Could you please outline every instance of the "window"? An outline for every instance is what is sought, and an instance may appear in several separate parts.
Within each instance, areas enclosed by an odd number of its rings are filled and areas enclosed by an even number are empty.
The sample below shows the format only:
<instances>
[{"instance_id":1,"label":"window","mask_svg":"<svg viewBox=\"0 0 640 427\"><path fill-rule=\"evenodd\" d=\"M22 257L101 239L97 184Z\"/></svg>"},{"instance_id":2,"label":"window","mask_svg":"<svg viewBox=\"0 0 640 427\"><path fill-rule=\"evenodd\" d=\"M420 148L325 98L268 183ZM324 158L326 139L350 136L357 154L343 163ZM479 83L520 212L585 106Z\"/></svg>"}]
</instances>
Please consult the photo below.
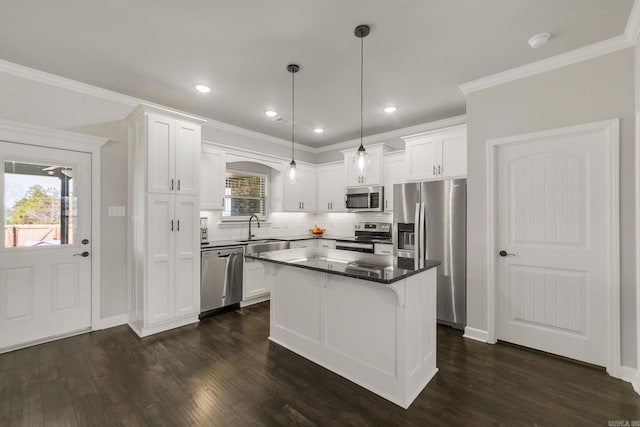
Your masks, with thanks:
<instances>
[{"instance_id":1,"label":"window","mask_svg":"<svg viewBox=\"0 0 640 427\"><path fill-rule=\"evenodd\" d=\"M268 176L264 174L241 171L227 170L226 176L225 195L225 206L222 215L222 220L247 220L250 216L255 214L262 220L266 220L267 216L267 194Z\"/></svg>"},{"instance_id":2,"label":"window","mask_svg":"<svg viewBox=\"0 0 640 427\"><path fill-rule=\"evenodd\" d=\"M73 175L74 169L70 166L66 166L46 164L38 164L14 161L4 161L4 247L14 247L73 244L77 217Z\"/></svg>"}]
</instances>

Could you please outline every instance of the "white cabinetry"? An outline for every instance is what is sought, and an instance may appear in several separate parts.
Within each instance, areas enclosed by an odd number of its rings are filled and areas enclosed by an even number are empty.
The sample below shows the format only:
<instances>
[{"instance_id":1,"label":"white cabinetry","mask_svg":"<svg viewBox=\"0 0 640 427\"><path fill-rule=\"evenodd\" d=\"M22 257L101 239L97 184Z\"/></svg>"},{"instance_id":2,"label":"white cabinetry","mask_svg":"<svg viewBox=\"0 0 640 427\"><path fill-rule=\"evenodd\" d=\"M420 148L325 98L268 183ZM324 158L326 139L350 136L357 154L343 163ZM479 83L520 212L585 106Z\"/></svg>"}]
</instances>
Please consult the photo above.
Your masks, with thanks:
<instances>
[{"instance_id":1,"label":"white cabinetry","mask_svg":"<svg viewBox=\"0 0 640 427\"><path fill-rule=\"evenodd\" d=\"M316 246L316 239L306 239L304 240L299 240L291 241L290 244L290 249L301 248L315 248Z\"/></svg>"},{"instance_id":2,"label":"white cabinetry","mask_svg":"<svg viewBox=\"0 0 640 427\"><path fill-rule=\"evenodd\" d=\"M392 244L380 243L374 243L374 254L377 255L392 255L393 253L393 246Z\"/></svg>"},{"instance_id":3,"label":"white cabinetry","mask_svg":"<svg viewBox=\"0 0 640 427\"><path fill-rule=\"evenodd\" d=\"M390 151L390 147L384 144L373 144L365 147L369 158L369 162L365 175L361 175L353 166L353 161L356 155L357 149L348 150L342 151L345 162L346 180L347 186L351 187L356 186L383 185L383 161L385 153Z\"/></svg>"},{"instance_id":4,"label":"white cabinetry","mask_svg":"<svg viewBox=\"0 0 640 427\"><path fill-rule=\"evenodd\" d=\"M407 171L407 180L411 181L426 180L436 180L450 178L465 177L467 172L467 148L466 125L459 125L452 127L410 136L403 138L405 142L405 155Z\"/></svg>"},{"instance_id":5,"label":"white cabinetry","mask_svg":"<svg viewBox=\"0 0 640 427\"><path fill-rule=\"evenodd\" d=\"M252 259L245 258L244 269L243 301L250 300L256 298L268 296L270 290L267 285L266 274L263 263L257 261Z\"/></svg>"},{"instance_id":6,"label":"white cabinetry","mask_svg":"<svg viewBox=\"0 0 640 427\"><path fill-rule=\"evenodd\" d=\"M297 178L295 183L290 183L286 177L283 178L284 183L283 190L283 206L285 211L312 212L316 209L316 175L315 168L309 166L297 164Z\"/></svg>"},{"instance_id":7,"label":"white cabinetry","mask_svg":"<svg viewBox=\"0 0 640 427\"><path fill-rule=\"evenodd\" d=\"M214 148L206 144L202 144L201 157L200 161L201 167L201 182L200 186L201 190L201 209L220 210L224 210L224 197L226 170L225 152Z\"/></svg>"},{"instance_id":8,"label":"white cabinetry","mask_svg":"<svg viewBox=\"0 0 640 427\"><path fill-rule=\"evenodd\" d=\"M344 162L336 164L331 164L321 165L317 167L317 212L341 212L345 210L344 202L345 186L345 172Z\"/></svg>"},{"instance_id":9,"label":"white cabinetry","mask_svg":"<svg viewBox=\"0 0 640 427\"><path fill-rule=\"evenodd\" d=\"M201 135L201 129L199 125L147 111L144 115L145 128L143 138L154 143L147 146L147 192L154 193L197 195L200 181L199 168L193 166L199 162L200 157Z\"/></svg>"},{"instance_id":10,"label":"white cabinetry","mask_svg":"<svg viewBox=\"0 0 640 427\"><path fill-rule=\"evenodd\" d=\"M384 210L389 212L393 211L393 185L406 182L405 153L403 152L394 152L386 155L384 159Z\"/></svg>"},{"instance_id":11,"label":"white cabinetry","mask_svg":"<svg viewBox=\"0 0 640 427\"><path fill-rule=\"evenodd\" d=\"M180 116L172 117L168 113L145 106L139 106L129 117L129 211L131 215L128 222L129 250L129 324L138 335L145 336L197 321L200 308L200 247L199 236L200 138L200 125L182 120Z\"/></svg>"},{"instance_id":12,"label":"white cabinetry","mask_svg":"<svg viewBox=\"0 0 640 427\"><path fill-rule=\"evenodd\" d=\"M335 249L336 247L336 242L335 240L323 239L318 239L316 243L316 247L320 248Z\"/></svg>"}]
</instances>

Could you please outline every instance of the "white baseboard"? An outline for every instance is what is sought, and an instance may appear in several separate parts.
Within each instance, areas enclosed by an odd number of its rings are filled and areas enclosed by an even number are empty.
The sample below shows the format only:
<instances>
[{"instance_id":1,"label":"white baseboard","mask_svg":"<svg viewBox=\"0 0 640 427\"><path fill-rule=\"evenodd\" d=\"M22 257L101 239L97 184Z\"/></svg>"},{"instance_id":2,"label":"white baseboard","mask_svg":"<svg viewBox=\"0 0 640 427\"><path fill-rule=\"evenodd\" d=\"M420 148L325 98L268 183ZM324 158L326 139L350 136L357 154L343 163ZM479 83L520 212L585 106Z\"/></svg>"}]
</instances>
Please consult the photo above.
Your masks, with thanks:
<instances>
[{"instance_id":1,"label":"white baseboard","mask_svg":"<svg viewBox=\"0 0 640 427\"><path fill-rule=\"evenodd\" d=\"M625 366L621 366L619 370L620 378L624 381L631 383L636 393L640 394L640 373L637 369Z\"/></svg>"},{"instance_id":2,"label":"white baseboard","mask_svg":"<svg viewBox=\"0 0 640 427\"><path fill-rule=\"evenodd\" d=\"M488 333L487 331L474 328L466 326L464 332L463 337L466 338L482 342L487 343L488 339Z\"/></svg>"},{"instance_id":3,"label":"white baseboard","mask_svg":"<svg viewBox=\"0 0 640 427\"><path fill-rule=\"evenodd\" d=\"M95 330L100 330L114 327L127 324L128 322L128 316L125 312L125 314L118 315L102 319L100 319L99 324L91 329Z\"/></svg>"},{"instance_id":4,"label":"white baseboard","mask_svg":"<svg viewBox=\"0 0 640 427\"><path fill-rule=\"evenodd\" d=\"M267 295L251 299L241 301L240 304L240 308L244 307L259 303L270 300L270 294L267 294Z\"/></svg>"}]
</instances>

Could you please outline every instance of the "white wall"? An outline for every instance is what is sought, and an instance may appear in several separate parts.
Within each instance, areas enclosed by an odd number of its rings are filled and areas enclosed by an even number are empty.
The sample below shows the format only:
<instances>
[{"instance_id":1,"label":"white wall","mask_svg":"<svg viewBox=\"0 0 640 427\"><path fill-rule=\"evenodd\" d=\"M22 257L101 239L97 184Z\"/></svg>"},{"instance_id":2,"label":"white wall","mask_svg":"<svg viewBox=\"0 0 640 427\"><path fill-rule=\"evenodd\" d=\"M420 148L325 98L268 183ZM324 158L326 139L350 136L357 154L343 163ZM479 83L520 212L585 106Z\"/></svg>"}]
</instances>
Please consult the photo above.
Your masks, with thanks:
<instances>
[{"instance_id":1,"label":"white wall","mask_svg":"<svg viewBox=\"0 0 640 427\"><path fill-rule=\"evenodd\" d=\"M485 144L487 139L514 135L621 117L620 171L621 229L621 342L622 366L636 366L636 299L635 248L634 117L634 49L626 49L611 54L469 94L467 100L468 142L468 268L467 272L468 290L468 326L483 330L487 330L486 233L486 180Z\"/></svg>"}]
</instances>

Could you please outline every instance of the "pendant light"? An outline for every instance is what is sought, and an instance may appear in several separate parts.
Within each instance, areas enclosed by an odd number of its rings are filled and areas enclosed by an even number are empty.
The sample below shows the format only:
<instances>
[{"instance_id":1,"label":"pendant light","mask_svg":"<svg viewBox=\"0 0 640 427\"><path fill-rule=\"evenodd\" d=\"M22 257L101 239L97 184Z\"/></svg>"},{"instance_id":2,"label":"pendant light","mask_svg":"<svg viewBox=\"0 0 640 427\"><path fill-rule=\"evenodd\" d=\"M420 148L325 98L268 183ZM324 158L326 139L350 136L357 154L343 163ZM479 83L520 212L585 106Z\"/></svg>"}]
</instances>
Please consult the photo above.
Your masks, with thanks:
<instances>
[{"instance_id":1,"label":"pendant light","mask_svg":"<svg viewBox=\"0 0 640 427\"><path fill-rule=\"evenodd\" d=\"M354 35L361 40L360 82L360 144L353 161L353 169L360 175L366 175L369 162L369 157L363 145L363 80L364 82L363 74L364 62L363 45L363 41L370 31L370 27L367 25L360 25L355 28Z\"/></svg>"},{"instance_id":2,"label":"pendant light","mask_svg":"<svg viewBox=\"0 0 640 427\"><path fill-rule=\"evenodd\" d=\"M296 163L294 159L294 148L295 126L295 82L294 75L299 71L300 67L295 64L291 64L287 66L287 70L291 73L292 77L292 126L291 139L292 155L291 161L288 168L288 179L289 183L296 183L297 177Z\"/></svg>"}]
</instances>

